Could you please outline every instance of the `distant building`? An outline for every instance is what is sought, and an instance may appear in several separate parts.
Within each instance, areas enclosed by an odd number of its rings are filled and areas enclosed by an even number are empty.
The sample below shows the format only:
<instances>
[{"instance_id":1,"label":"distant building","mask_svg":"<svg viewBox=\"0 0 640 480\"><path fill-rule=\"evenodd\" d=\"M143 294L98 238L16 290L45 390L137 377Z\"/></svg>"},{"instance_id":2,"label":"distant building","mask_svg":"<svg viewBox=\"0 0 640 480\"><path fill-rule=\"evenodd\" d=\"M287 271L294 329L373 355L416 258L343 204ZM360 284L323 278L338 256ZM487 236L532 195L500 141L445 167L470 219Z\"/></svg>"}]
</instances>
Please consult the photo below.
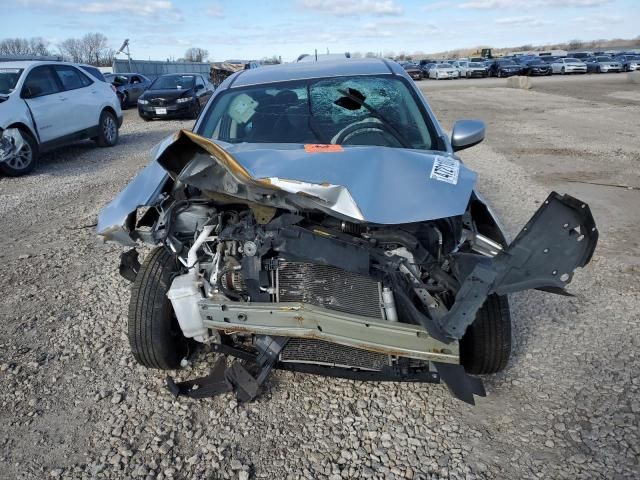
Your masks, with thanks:
<instances>
[{"instance_id":1,"label":"distant building","mask_svg":"<svg viewBox=\"0 0 640 480\"><path fill-rule=\"evenodd\" d=\"M137 60L115 59L113 63L113 73L138 73L146 76L153 80L162 75L172 73L198 73L209 76L210 72L210 63L206 62L177 62L165 61Z\"/></svg>"}]
</instances>

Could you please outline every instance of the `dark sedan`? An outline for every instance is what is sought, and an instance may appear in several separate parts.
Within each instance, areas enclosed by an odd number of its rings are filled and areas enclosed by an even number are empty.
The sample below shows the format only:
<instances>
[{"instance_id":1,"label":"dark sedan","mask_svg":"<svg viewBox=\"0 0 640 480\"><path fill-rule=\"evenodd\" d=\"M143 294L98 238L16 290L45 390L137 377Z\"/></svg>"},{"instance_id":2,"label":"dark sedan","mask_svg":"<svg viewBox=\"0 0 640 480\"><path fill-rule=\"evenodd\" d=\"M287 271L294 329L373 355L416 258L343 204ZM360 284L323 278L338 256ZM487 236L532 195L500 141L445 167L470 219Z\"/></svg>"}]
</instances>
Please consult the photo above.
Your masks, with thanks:
<instances>
[{"instance_id":1,"label":"dark sedan","mask_svg":"<svg viewBox=\"0 0 640 480\"><path fill-rule=\"evenodd\" d=\"M503 77L507 77L521 74L521 66L516 63L513 60L507 59L505 60L497 60L490 64L489 69L489 76Z\"/></svg>"},{"instance_id":2,"label":"dark sedan","mask_svg":"<svg viewBox=\"0 0 640 480\"><path fill-rule=\"evenodd\" d=\"M546 62L539 58L532 58L520 61L521 69L521 74L531 76L547 76L552 75L552 68L550 64Z\"/></svg>"},{"instance_id":3,"label":"dark sedan","mask_svg":"<svg viewBox=\"0 0 640 480\"><path fill-rule=\"evenodd\" d=\"M151 84L151 80L144 76L136 73L121 73L117 74L109 74L105 75L105 80L113 85L115 89L121 105L121 108L125 109L130 106L136 104L138 99Z\"/></svg>"},{"instance_id":4,"label":"dark sedan","mask_svg":"<svg viewBox=\"0 0 640 480\"><path fill-rule=\"evenodd\" d=\"M423 71L421 69L418 65L410 63L409 63L402 65L404 69L414 81L417 80L422 80L424 77Z\"/></svg>"},{"instance_id":5,"label":"dark sedan","mask_svg":"<svg viewBox=\"0 0 640 480\"><path fill-rule=\"evenodd\" d=\"M214 87L200 74L167 74L157 78L138 100L138 111L141 118L148 120L155 118L166 118L183 117L196 118L213 93Z\"/></svg>"}]
</instances>

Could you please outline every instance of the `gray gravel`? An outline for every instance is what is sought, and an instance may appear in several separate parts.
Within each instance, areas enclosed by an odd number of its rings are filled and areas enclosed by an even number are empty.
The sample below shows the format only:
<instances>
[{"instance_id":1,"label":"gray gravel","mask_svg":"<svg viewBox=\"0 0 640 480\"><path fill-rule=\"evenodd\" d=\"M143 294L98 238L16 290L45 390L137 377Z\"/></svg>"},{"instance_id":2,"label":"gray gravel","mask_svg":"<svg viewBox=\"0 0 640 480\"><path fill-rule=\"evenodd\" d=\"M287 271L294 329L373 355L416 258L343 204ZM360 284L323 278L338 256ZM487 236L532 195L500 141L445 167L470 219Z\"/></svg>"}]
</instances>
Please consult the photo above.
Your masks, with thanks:
<instances>
[{"instance_id":1,"label":"gray gravel","mask_svg":"<svg viewBox=\"0 0 640 480\"><path fill-rule=\"evenodd\" d=\"M0 178L0 244L2 301L0 308L0 464L1 478L159 478L247 479L252 478L420 478L638 478L640 453L639 260L640 191L578 183L583 180L640 186L638 147L639 109L616 106L598 97L591 100L577 98L570 81L562 91L467 88L461 79L456 87L424 83L427 95L447 128L456 117L481 117L489 122L489 139L462 156L481 175L480 189L490 198L513 235L553 188L574 193L591 203L601 230L601 241L591 266L576 275L570 289L577 295L569 299L533 291L512 296L515 344L512 361L504 373L485 379L489 395L473 408L452 398L442 385L360 383L284 372L273 374L264 394L251 405L240 406L229 396L203 400L173 400L163 388L164 373L138 367L130 354L125 333L129 285L117 273L118 246L100 244L92 228L98 211L145 165L149 148L176 128L190 128L191 122L142 122L128 110L118 147L97 150L88 142L47 155L36 174L21 179ZM613 90L624 96L623 86L595 76L588 87L605 98ZM176 375L189 378L205 372L208 356Z\"/></svg>"}]
</instances>

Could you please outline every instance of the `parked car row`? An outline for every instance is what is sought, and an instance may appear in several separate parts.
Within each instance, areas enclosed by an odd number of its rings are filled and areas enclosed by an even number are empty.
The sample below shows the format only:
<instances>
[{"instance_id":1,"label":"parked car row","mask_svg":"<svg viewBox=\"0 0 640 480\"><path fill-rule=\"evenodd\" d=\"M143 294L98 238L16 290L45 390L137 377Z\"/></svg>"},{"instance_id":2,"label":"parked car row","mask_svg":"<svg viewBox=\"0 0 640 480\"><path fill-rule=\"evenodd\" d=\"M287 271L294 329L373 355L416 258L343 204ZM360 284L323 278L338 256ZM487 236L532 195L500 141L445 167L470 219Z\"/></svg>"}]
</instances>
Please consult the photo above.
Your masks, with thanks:
<instances>
[{"instance_id":1,"label":"parked car row","mask_svg":"<svg viewBox=\"0 0 640 480\"><path fill-rule=\"evenodd\" d=\"M25 175L35 169L40 155L55 148L81 140L92 139L100 146L109 147L117 144L119 129L123 121L122 110L136 104L139 115L144 119L185 117L196 118L213 93L215 87L201 74L169 74L160 76L153 81L138 73L110 74L104 76L96 67L58 61L14 61L0 63L0 174L11 176Z\"/></svg>"},{"instance_id":2,"label":"parked car row","mask_svg":"<svg viewBox=\"0 0 640 480\"><path fill-rule=\"evenodd\" d=\"M622 54L615 57L600 55L576 54L576 57L535 56L504 57L493 59L422 61L418 64L409 62L402 63L403 68L408 72L413 80L420 80L425 78L434 79L480 78L491 77L507 77L515 75L538 76L549 76L555 74L602 73L633 71L640 70L640 55L632 54Z\"/></svg>"}]
</instances>

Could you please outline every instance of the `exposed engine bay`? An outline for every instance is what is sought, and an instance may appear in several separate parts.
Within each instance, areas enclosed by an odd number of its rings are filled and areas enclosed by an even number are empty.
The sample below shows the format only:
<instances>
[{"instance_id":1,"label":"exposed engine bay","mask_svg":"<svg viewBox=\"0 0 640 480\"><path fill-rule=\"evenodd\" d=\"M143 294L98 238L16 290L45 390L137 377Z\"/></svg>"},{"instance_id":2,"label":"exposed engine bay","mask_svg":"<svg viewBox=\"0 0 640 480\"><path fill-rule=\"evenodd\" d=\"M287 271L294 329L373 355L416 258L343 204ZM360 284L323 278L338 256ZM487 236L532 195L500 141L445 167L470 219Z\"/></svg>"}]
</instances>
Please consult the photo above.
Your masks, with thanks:
<instances>
[{"instance_id":1,"label":"exposed engine bay","mask_svg":"<svg viewBox=\"0 0 640 480\"><path fill-rule=\"evenodd\" d=\"M466 374L460 360L460 341L487 299L534 287L562 294L575 269L588 263L597 242L597 229L587 206L571 197L553 193L510 245L488 209L475 192L468 191L464 209L451 216L386 225L349 215L349 211L369 215L354 196L345 200L345 191L327 194L328 185L302 183L292 191L293 181L257 180L219 146L195 135L183 134L159 150L156 160L170 175L160 175L157 168L143 172L147 179L155 176L156 184L144 189L134 187L136 199L123 210L121 197L105 210L111 218L108 222L103 211L98 229L105 237L133 245L140 240L169 249L179 264L167 293L183 336L211 346L214 351L253 361L260 368L256 373L236 365L226 370L219 362L206 382L169 383L174 393L189 394L198 385L196 396L234 390L243 401L252 399L271 368L281 368L340 376L370 380L443 381L456 397L473 404L473 395L485 395L479 380ZM139 268L135 249L124 254L120 272L133 281ZM150 206L143 215L136 212L138 206ZM179 152L171 146L182 142Z\"/></svg>"}]
</instances>

